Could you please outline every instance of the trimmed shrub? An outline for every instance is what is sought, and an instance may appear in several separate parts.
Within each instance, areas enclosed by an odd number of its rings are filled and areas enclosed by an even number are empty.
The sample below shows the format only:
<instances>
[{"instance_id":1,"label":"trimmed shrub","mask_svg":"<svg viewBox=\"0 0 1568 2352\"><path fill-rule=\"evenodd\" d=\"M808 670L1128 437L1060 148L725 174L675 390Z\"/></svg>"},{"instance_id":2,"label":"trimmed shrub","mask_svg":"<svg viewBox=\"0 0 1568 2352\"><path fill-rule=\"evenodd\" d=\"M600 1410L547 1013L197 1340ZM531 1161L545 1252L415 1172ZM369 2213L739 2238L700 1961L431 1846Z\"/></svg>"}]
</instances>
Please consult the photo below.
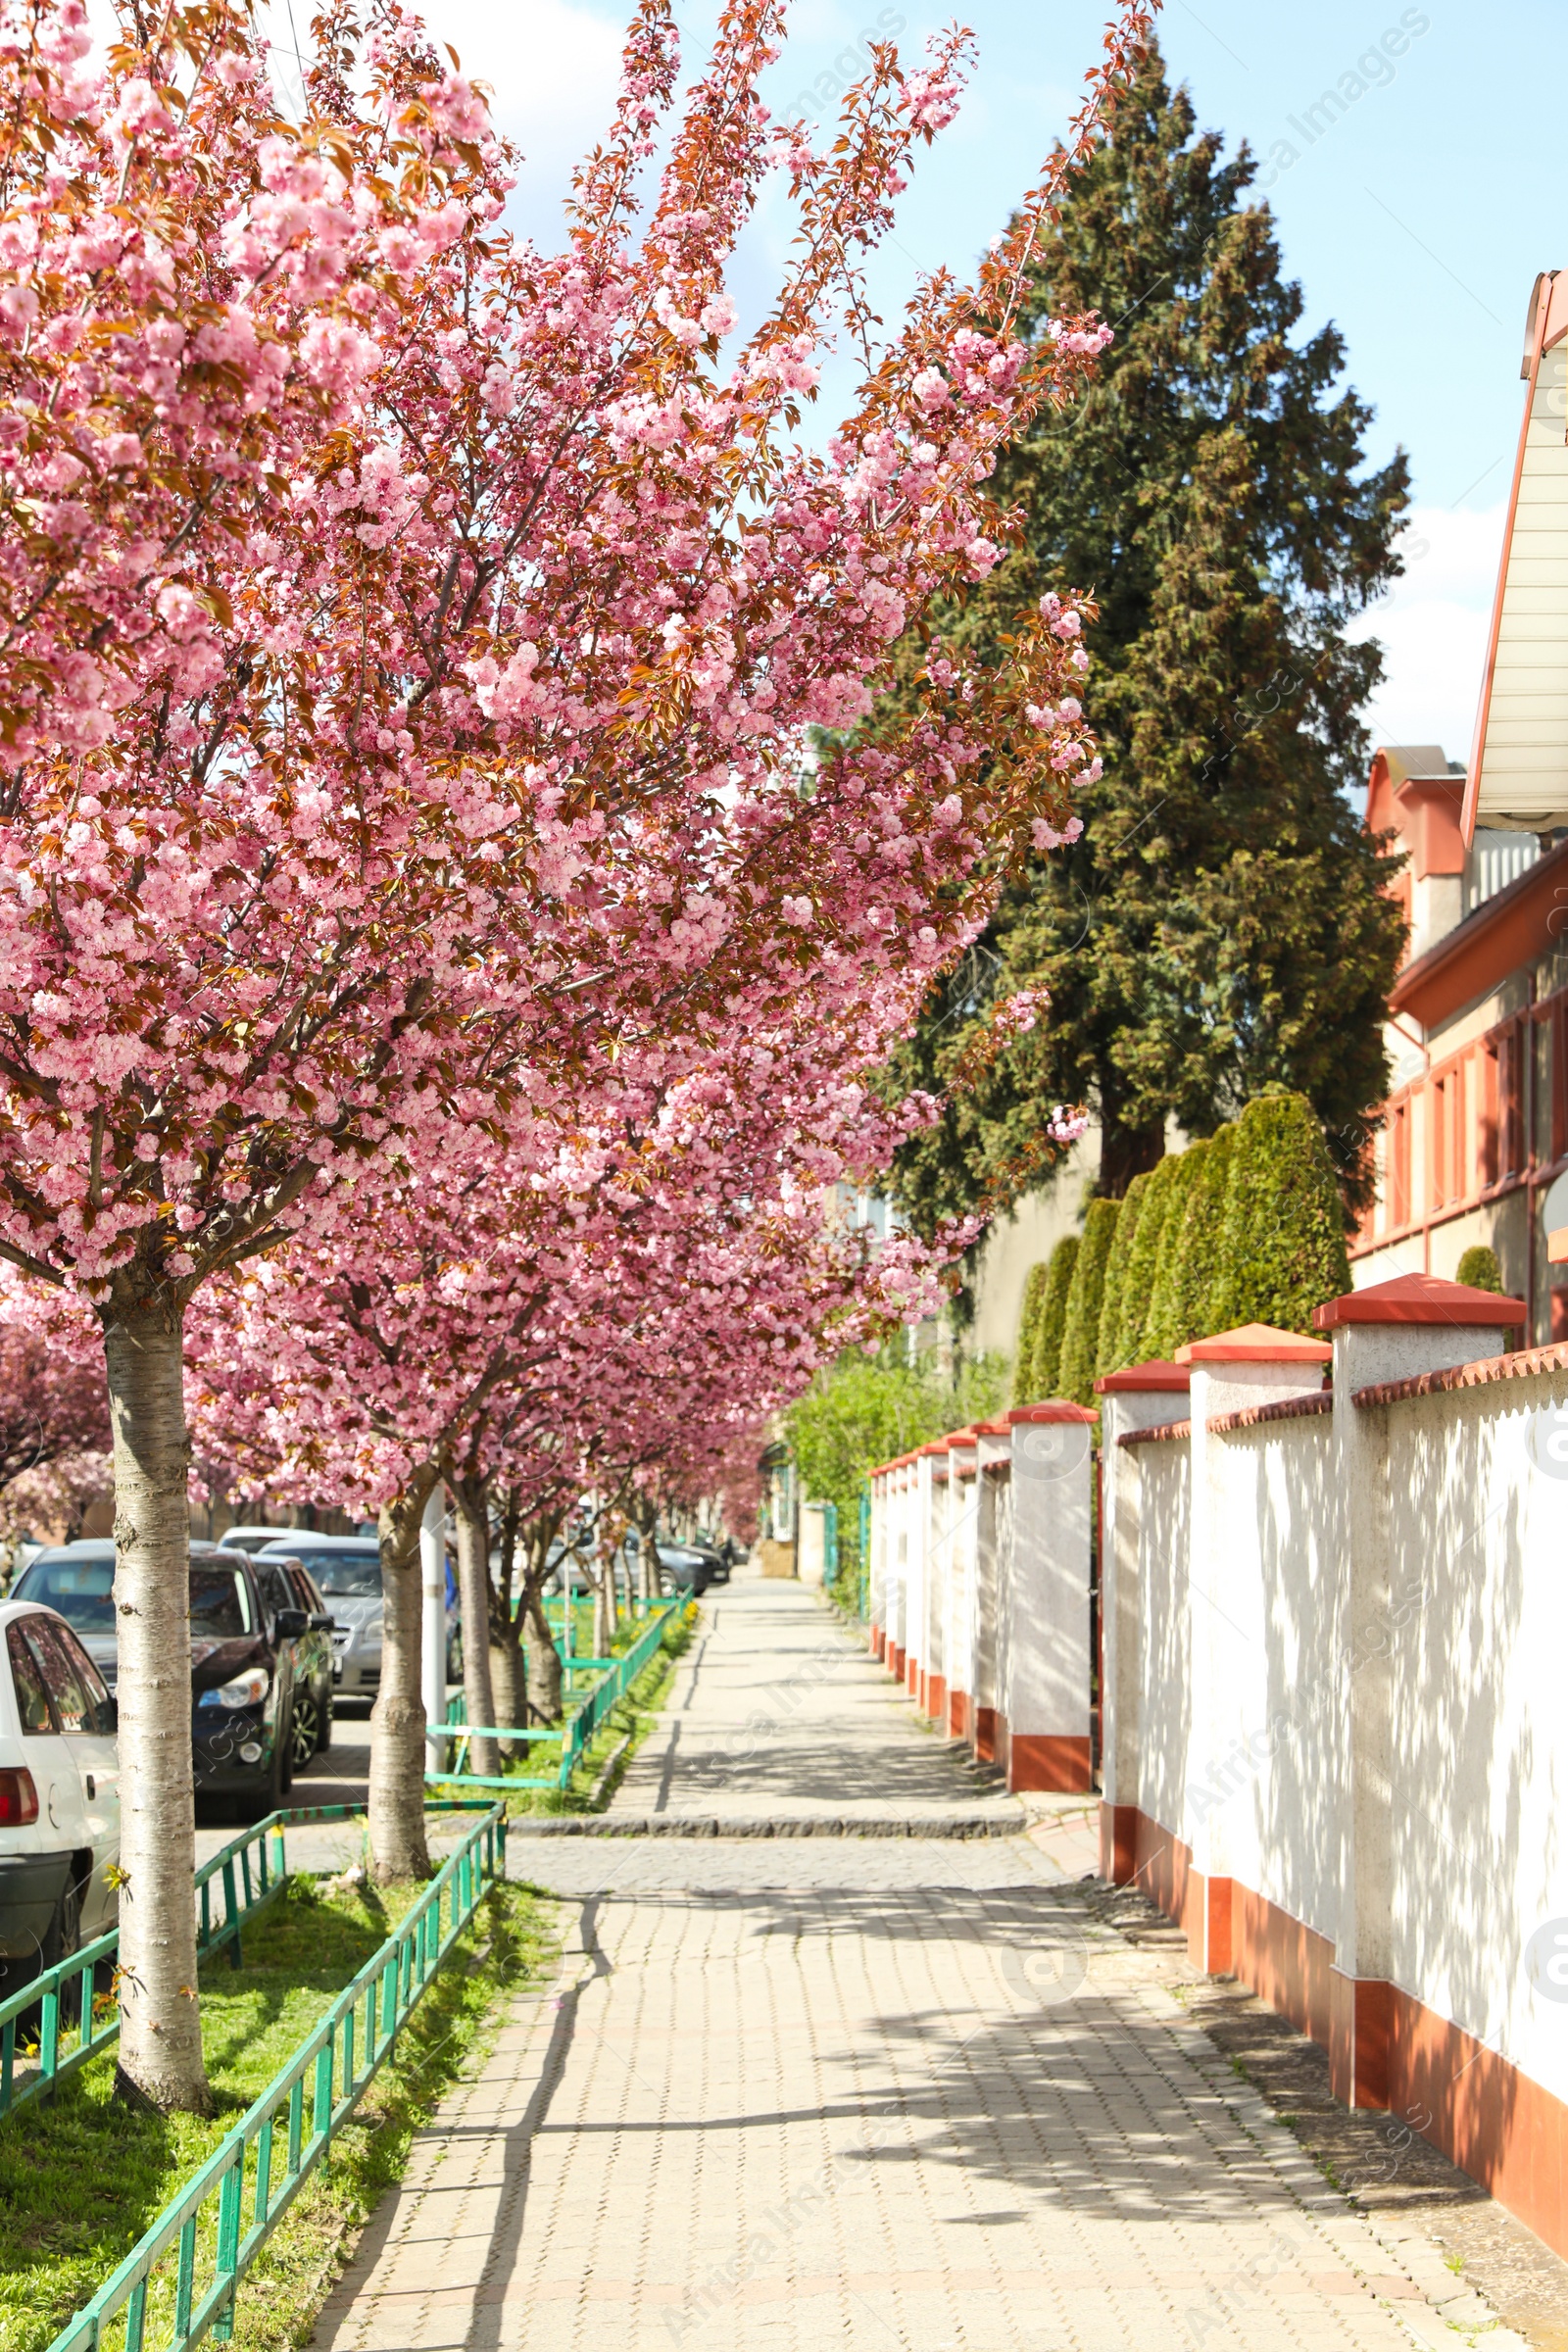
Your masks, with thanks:
<instances>
[{"instance_id":1,"label":"trimmed shrub","mask_svg":"<svg viewBox=\"0 0 1568 2352\"><path fill-rule=\"evenodd\" d=\"M1504 1289L1499 1263L1494 1251L1489 1246L1477 1245L1469 1248L1461 1255L1455 1275L1456 1282L1500 1295Z\"/></svg>"},{"instance_id":2,"label":"trimmed shrub","mask_svg":"<svg viewBox=\"0 0 1568 2352\"><path fill-rule=\"evenodd\" d=\"M1225 1326L1214 1318L1215 1293L1218 1276L1235 1130L1234 1122L1225 1124L1209 1140L1209 1148L1190 1197L1181 1236L1176 1278L1176 1309L1171 1352L1191 1340L1208 1336Z\"/></svg>"},{"instance_id":3,"label":"trimmed shrub","mask_svg":"<svg viewBox=\"0 0 1568 2352\"><path fill-rule=\"evenodd\" d=\"M1151 1352L1147 1342L1153 1289L1160 1264L1173 1237L1169 1211L1176 1192L1180 1155L1167 1155L1152 1170L1142 1215L1130 1262L1114 1363L1102 1369L1119 1369L1142 1360Z\"/></svg>"},{"instance_id":4,"label":"trimmed shrub","mask_svg":"<svg viewBox=\"0 0 1568 2352\"><path fill-rule=\"evenodd\" d=\"M1098 1198L1088 1204L1082 1241L1069 1291L1055 1394L1087 1405L1091 1403L1106 1265L1120 1216L1121 1202Z\"/></svg>"},{"instance_id":5,"label":"trimmed shrub","mask_svg":"<svg viewBox=\"0 0 1568 2352\"><path fill-rule=\"evenodd\" d=\"M1010 1393L1011 1403L1017 1405L1031 1400L1030 1383L1049 1269L1048 1261L1041 1260L1030 1267L1024 1286Z\"/></svg>"},{"instance_id":6,"label":"trimmed shrub","mask_svg":"<svg viewBox=\"0 0 1568 2352\"><path fill-rule=\"evenodd\" d=\"M1068 1235L1056 1244L1048 1262L1039 1325L1026 1394L1019 1401L1028 1402L1050 1399L1054 1394L1059 1370L1068 1298L1081 1247L1080 1236Z\"/></svg>"},{"instance_id":7,"label":"trimmed shrub","mask_svg":"<svg viewBox=\"0 0 1568 2352\"><path fill-rule=\"evenodd\" d=\"M1284 1093L1254 1099L1235 1124L1210 1330L1224 1330L1255 1321L1310 1335L1312 1309L1350 1289L1344 1214L1337 1179L1316 1113L1303 1095Z\"/></svg>"},{"instance_id":8,"label":"trimmed shrub","mask_svg":"<svg viewBox=\"0 0 1568 2352\"><path fill-rule=\"evenodd\" d=\"M1182 1328L1180 1300L1187 1220L1210 1147L1207 1139L1197 1139L1174 1162L1158 1257L1148 1313L1140 1339L1140 1354L1129 1361L1173 1357L1175 1348L1192 1335Z\"/></svg>"},{"instance_id":9,"label":"trimmed shrub","mask_svg":"<svg viewBox=\"0 0 1568 2352\"><path fill-rule=\"evenodd\" d=\"M1151 1186L1151 1172L1133 1177L1124 1198L1106 1261L1095 1363L1096 1375L1108 1373L1125 1360L1118 1354L1130 1261Z\"/></svg>"}]
</instances>

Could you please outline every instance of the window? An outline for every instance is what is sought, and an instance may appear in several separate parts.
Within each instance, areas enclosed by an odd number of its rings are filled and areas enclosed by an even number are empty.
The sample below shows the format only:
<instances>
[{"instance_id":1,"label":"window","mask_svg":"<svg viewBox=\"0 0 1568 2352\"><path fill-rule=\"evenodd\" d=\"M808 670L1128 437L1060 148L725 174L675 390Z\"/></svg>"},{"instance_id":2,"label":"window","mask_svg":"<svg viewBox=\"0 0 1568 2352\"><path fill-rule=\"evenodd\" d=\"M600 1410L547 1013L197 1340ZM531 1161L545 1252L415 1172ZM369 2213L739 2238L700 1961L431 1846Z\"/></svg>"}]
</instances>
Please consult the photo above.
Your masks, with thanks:
<instances>
[{"instance_id":1,"label":"window","mask_svg":"<svg viewBox=\"0 0 1568 2352\"><path fill-rule=\"evenodd\" d=\"M190 1573L190 1626L193 1639L220 1641L237 1639L252 1631L248 1588L242 1570L192 1566Z\"/></svg>"},{"instance_id":2,"label":"window","mask_svg":"<svg viewBox=\"0 0 1568 2352\"><path fill-rule=\"evenodd\" d=\"M53 1609L80 1631L112 1633L116 1630L113 1597L115 1563L113 1557L32 1562L19 1583L15 1596Z\"/></svg>"},{"instance_id":3,"label":"window","mask_svg":"<svg viewBox=\"0 0 1568 2352\"><path fill-rule=\"evenodd\" d=\"M1411 1164L1410 1106L1408 1101L1395 1106L1390 1123L1388 1152L1388 1189L1389 1218L1392 1225L1401 1228L1410 1221L1412 1211L1410 1176Z\"/></svg>"},{"instance_id":4,"label":"window","mask_svg":"<svg viewBox=\"0 0 1568 2352\"><path fill-rule=\"evenodd\" d=\"M300 1561L315 1577L325 1593L357 1597L378 1596L382 1590L379 1550L377 1546L367 1544L363 1551L324 1551L300 1555Z\"/></svg>"},{"instance_id":5,"label":"window","mask_svg":"<svg viewBox=\"0 0 1568 2352\"><path fill-rule=\"evenodd\" d=\"M274 1617L279 1610L294 1608L298 1605L286 1572L280 1563L256 1560L255 1571L264 1610Z\"/></svg>"},{"instance_id":6,"label":"window","mask_svg":"<svg viewBox=\"0 0 1568 2352\"><path fill-rule=\"evenodd\" d=\"M56 1735L59 1731L37 1659L24 1640L21 1623L14 1621L7 1629L7 1645L21 1731L24 1737Z\"/></svg>"},{"instance_id":7,"label":"window","mask_svg":"<svg viewBox=\"0 0 1568 2352\"><path fill-rule=\"evenodd\" d=\"M105 1690L94 1669L68 1629L40 1616L24 1621L24 1640L39 1661L60 1726L68 1733L103 1734L113 1729L113 1716Z\"/></svg>"},{"instance_id":8,"label":"window","mask_svg":"<svg viewBox=\"0 0 1568 2352\"><path fill-rule=\"evenodd\" d=\"M297 1605L308 1613L326 1613L324 1600L303 1564L297 1563L290 1568L290 1579L294 1592Z\"/></svg>"}]
</instances>

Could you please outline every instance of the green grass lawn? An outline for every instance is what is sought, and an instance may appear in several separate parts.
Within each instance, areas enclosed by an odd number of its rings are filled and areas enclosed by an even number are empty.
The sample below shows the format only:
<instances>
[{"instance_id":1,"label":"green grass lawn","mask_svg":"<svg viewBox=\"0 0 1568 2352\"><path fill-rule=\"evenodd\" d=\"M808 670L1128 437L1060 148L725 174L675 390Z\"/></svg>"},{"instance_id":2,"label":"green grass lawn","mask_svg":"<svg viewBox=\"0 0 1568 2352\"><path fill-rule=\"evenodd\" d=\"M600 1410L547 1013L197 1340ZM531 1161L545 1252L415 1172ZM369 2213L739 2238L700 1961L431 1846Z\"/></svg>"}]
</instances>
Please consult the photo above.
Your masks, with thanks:
<instances>
[{"instance_id":1,"label":"green grass lawn","mask_svg":"<svg viewBox=\"0 0 1568 2352\"><path fill-rule=\"evenodd\" d=\"M307 1879L296 1879L245 1936L245 1967L235 1971L220 1953L202 1970L203 2035L218 2111L212 2119L135 2115L113 2099L114 2051L0 2124L0 2352L42 2352L276 2074L334 1997L385 1940L418 1889L367 1887L327 1898ZM397 2049L277 2230L241 2290L233 2341L249 2352L305 2344L347 2241L404 2168L414 2131L483 2042L499 1996L539 1971L549 1954L547 1913L534 1889L508 1886L491 1889L399 2037Z\"/></svg>"},{"instance_id":2,"label":"green grass lawn","mask_svg":"<svg viewBox=\"0 0 1568 2352\"><path fill-rule=\"evenodd\" d=\"M581 1814L604 1806L613 1792L613 1785L605 1789L598 1808L592 1802L593 1788L606 1760L620 1740L630 1735L630 1743L616 1772L614 1785L654 1723L665 1699L678 1658L688 1647L695 1633L696 1616L683 1613L668 1625L653 1657L602 1724L580 1759L568 1788L493 1792L504 1797L510 1820L531 1815ZM503 1762L503 1772L521 1776L545 1771L558 1751L540 1746L533 1755Z\"/></svg>"}]
</instances>

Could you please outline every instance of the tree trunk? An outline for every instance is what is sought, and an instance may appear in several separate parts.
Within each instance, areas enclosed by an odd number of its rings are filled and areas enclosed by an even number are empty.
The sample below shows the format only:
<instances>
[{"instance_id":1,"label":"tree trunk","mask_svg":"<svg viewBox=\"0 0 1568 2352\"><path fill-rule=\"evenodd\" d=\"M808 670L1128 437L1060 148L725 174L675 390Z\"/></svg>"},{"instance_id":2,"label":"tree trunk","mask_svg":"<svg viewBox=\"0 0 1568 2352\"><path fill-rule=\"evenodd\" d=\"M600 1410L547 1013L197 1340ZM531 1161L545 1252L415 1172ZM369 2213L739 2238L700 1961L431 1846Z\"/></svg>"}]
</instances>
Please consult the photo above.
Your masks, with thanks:
<instances>
[{"instance_id":1,"label":"tree trunk","mask_svg":"<svg viewBox=\"0 0 1568 2352\"><path fill-rule=\"evenodd\" d=\"M431 1868L425 1837L423 1777L425 1715L421 1691L421 1584L419 1562L419 1531L424 1505L439 1477L435 1465L425 1465L402 1494L381 1508L379 1530L384 1618L380 1685L372 1713L368 1814L373 1876L379 1883L428 1878Z\"/></svg>"},{"instance_id":2,"label":"tree trunk","mask_svg":"<svg viewBox=\"0 0 1568 2352\"><path fill-rule=\"evenodd\" d=\"M530 1579L524 1601L524 1631L526 1647L528 1691L535 1711L543 1722L558 1722L562 1714L563 1670L543 1606L542 1589Z\"/></svg>"},{"instance_id":3,"label":"tree trunk","mask_svg":"<svg viewBox=\"0 0 1568 2352\"><path fill-rule=\"evenodd\" d=\"M593 1656L602 1657L610 1654L612 1646L614 1628L613 1590L613 1561L601 1552L594 1566Z\"/></svg>"},{"instance_id":4,"label":"tree trunk","mask_svg":"<svg viewBox=\"0 0 1568 2352\"><path fill-rule=\"evenodd\" d=\"M121 2020L117 2082L123 2097L168 2112L211 2113L213 2101L202 2055L193 1886L195 1865L187 1472L189 1449L183 1406L182 1309L168 1299L113 1302L105 1318L105 1356L113 1435L121 1824L121 1934L118 1980Z\"/></svg>"},{"instance_id":5,"label":"tree trunk","mask_svg":"<svg viewBox=\"0 0 1568 2352\"><path fill-rule=\"evenodd\" d=\"M499 1725L526 1728L527 1690L521 1646L523 1628L516 1609L514 1588L521 1512L514 1489L505 1495L499 1531L500 1561L490 1599L490 1637L492 1684ZM501 1741L502 1755L509 1761L525 1752L524 1742Z\"/></svg>"},{"instance_id":6,"label":"tree trunk","mask_svg":"<svg viewBox=\"0 0 1568 2352\"><path fill-rule=\"evenodd\" d=\"M1164 1154L1164 1121L1155 1120L1140 1127L1128 1127L1112 1114L1102 1115L1102 1152L1098 1190L1102 1197L1121 1200L1134 1176L1150 1171Z\"/></svg>"},{"instance_id":7,"label":"tree trunk","mask_svg":"<svg viewBox=\"0 0 1568 2352\"><path fill-rule=\"evenodd\" d=\"M515 1719L497 1717L491 1680L489 1549L490 1545L488 1484L482 1478L447 1479L457 1511L458 1579L463 1626L464 1689L467 1720L474 1725L491 1725ZM496 1740L487 1736L469 1741L468 1769L491 1778L500 1771L500 1758Z\"/></svg>"},{"instance_id":8,"label":"tree trunk","mask_svg":"<svg viewBox=\"0 0 1568 2352\"><path fill-rule=\"evenodd\" d=\"M509 1634L501 1634L492 1640L490 1650L490 1670L497 1724L503 1727L525 1728L524 1710L527 1702L526 1679L519 1638L521 1628L514 1625ZM505 1740L499 1743L503 1758L510 1760L521 1752L523 1743Z\"/></svg>"}]
</instances>

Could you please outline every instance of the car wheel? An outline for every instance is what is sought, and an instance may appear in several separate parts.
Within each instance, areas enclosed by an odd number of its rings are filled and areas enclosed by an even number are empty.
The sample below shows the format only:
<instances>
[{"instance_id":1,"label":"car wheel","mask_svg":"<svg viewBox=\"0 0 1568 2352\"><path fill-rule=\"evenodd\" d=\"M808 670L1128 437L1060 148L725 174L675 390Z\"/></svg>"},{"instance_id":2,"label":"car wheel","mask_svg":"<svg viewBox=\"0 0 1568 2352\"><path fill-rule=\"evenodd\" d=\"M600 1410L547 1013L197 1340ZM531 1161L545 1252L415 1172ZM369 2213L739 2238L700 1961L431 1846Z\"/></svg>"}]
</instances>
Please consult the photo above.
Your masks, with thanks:
<instances>
[{"instance_id":1,"label":"car wheel","mask_svg":"<svg viewBox=\"0 0 1568 2352\"><path fill-rule=\"evenodd\" d=\"M313 1692L307 1689L295 1695L291 1709L288 1769L290 1783L294 1774L307 1768L320 1748L320 1711Z\"/></svg>"},{"instance_id":2,"label":"car wheel","mask_svg":"<svg viewBox=\"0 0 1568 2352\"><path fill-rule=\"evenodd\" d=\"M326 1754L331 1745L334 1716L334 1700L330 1689L319 1708L320 1728L317 1750L318 1754Z\"/></svg>"}]
</instances>

